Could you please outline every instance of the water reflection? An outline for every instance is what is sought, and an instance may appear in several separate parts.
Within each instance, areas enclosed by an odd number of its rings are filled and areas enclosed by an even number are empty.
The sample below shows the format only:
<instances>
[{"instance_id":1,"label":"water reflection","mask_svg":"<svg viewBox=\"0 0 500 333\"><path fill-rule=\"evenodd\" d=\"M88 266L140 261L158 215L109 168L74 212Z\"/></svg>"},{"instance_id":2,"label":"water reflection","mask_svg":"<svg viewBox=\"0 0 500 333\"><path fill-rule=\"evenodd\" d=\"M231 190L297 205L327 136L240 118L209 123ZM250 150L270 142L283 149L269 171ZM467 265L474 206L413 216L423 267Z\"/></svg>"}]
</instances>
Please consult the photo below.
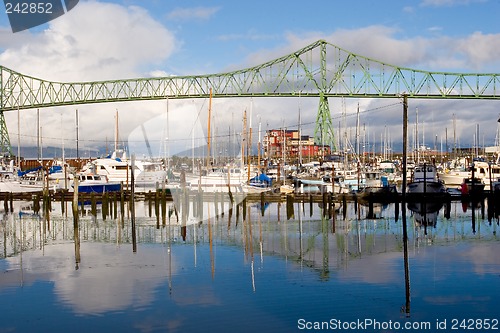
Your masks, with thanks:
<instances>
[{"instance_id":1,"label":"water reflection","mask_svg":"<svg viewBox=\"0 0 500 333\"><path fill-rule=\"evenodd\" d=\"M418 227L423 227L425 230L425 234L427 234L427 227L431 227L436 228L438 217L439 210L443 207L443 202L439 201L434 202L408 202L408 208L413 214L415 225Z\"/></svg>"},{"instance_id":2,"label":"water reflection","mask_svg":"<svg viewBox=\"0 0 500 333\"><path fill-rule=\"evenodd\" d=\"M464 304L458 311L455 305L447 309L454 315L480 300L487 304L494 302L486 297L497 288L500 271L500 261L495 254L500 248L496 234L497 224L478 218L473 226L471 212L463 212L460 203L452 203L444 217L440 205L408 204L409 217L404 204L401 212L402 222L395 219L399 206L390 205L376 212L376 218L366 218L371 207L349 204L337 212L326 213L315 204L299 203L286 207L280 204L252 205L244 203L215 211L213 202L197 207L198 213L203 210L203 220L194 217L192 205L189 213L178 210L170 203L156 215L146 201L135 204L137 251L133 252L131 218L127 209L113 218L103 219L84 211L79 211L80 261L75 270L76 249L72 215L53 207L49 224L43 215L31 214L26 207L13 213L4 213L0 225L0 267L3 273L0 282L0 296L8 297L8 290L35 290L41 281L50 283L57 303L70 309L74 315L123 315L123 321L132 320L135 312L166 311L173 313L171 325L184 329L195 319L208 324L199 314L231 309L257 318L287 318L288 324L279 328L291 331L297 319L304 315L303 303L307 301L309 314L320 320L334 312L343 319L352 318L358 305L379 319L398 319L404 298L404 313L422 318L433 315L434 308L461 300ZM286 310L279 305L292 292L298 300L288 300ZM405 296L411 270L412 312L409 293ZM229 320L234 324L246 319L244 315L235 315ZM422 229L428 229L427 242L420 242ZM402 263L403 256L408 267L408 273ZM480 279L481 284L467 283ZM289 219L291 207L294 217Z\"/></svg>"}]
</instances>

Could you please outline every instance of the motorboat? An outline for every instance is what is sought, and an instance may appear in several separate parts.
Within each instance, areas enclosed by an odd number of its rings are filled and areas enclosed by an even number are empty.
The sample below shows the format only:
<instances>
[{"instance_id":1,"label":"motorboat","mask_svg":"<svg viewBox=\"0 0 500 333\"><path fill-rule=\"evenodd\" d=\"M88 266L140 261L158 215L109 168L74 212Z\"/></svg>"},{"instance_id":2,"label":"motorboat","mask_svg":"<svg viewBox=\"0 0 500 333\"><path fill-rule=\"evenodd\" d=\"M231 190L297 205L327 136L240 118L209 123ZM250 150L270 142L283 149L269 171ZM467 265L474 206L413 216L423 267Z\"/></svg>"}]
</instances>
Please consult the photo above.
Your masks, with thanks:
<instances>
[{"instance_id":1,"label":"motorboat","mask_svg":"<svg viewBox=\"0 0 500 333\"><path fill-rule=\"evenodd\" d=\"M408 183L407 188L407 193L417 193L421 194L426 193L446 193L446 188L442 181L439 180L437 173L437 169L435 165L431 164L424 163L416 166L413 171L411 182Z\"/></svg>"},{"instance_id":2,"label":"motorboat","mask_svg":"<svg viewBox=\"0 0 500 333\"><path fill-rule=\"evenodd\" d=\"M107 177L101 175L90 173L80 173L77 175L78 183L78 192L85 193L94 193L115 192L119 192L121 189L121 182L112 182L108 181Z\"/></svg>"}]
</instances>

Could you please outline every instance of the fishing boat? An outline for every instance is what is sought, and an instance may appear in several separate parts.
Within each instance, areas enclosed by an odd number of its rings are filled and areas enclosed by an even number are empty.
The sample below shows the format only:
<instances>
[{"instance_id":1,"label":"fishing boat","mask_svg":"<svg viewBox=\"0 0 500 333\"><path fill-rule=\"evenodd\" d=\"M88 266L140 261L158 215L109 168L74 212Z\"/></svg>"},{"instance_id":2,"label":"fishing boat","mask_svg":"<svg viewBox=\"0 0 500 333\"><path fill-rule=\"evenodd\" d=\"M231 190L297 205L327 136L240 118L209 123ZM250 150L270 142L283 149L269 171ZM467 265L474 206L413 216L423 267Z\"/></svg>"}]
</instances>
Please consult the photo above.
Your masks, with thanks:
<instances>
[{"instance_id":1,"label":"fishing boat","mask_svg":"<svg viewBox=\"0 0 500 333\"><path fill-rule=\"evenodd\" d=\"M117 182L109 182L106 176L96 174L88 173L80 173L77 175L78 181L78 191L84 193L94 193L115 192L119 192L121 189L121 183Z\"/></svg>"},{"instance_id":2,"label":"fishing boat","mask_svg":"<svg viewBox=\"0 0 500 333\"><path fill-rule=\"evenodd\" d=\"M410 193L445 193L446 189L442 181L438 178L436 166L432 164L423 163L416 166L413 170L412 178L411 182L407 186L407 192Z\"/></svg>"},{"instance_id":3,"label":"fishing boat","mask_svg":"<svg viewBox=\"0 0 500 333\"><path fill-rule=\"evenodd\" d=\"M464 195L468 195L475 196L480 195L484 193L485 185L484 181L480 178L473 177L467 177L469 178L464 178L460 188L462 194Z\"/></svg>"},{"instance_id":4,"label":"fishing boat","mask_svg":"<svg viewBox=\"0 0 500 333\"><path fill-rule=\"evenodd\" d=\"M436 227L438 216L439 211L443 206L443 202L408 202L408 208L412 213L414 218L415 226L427 228L428 227Z\"/></svg>"}]
</instances>

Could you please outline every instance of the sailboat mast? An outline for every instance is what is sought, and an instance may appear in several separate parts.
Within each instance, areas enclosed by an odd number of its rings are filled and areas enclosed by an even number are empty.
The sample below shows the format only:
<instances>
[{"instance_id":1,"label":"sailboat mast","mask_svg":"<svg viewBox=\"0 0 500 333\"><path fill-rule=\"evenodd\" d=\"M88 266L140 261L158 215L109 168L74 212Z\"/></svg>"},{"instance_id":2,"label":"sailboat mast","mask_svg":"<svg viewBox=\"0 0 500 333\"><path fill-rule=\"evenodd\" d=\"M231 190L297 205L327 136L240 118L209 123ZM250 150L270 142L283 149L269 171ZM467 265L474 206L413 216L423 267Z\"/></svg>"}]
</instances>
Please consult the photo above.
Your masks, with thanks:
<instances>
[{"instance_id":1,"label":"sailboat mast","mask_svg":"<svg viewBox=\"0 0 500 333\"><path fill-rule=\"evenodd\" d=\"M360 130L359 125L360 127L359 116L359 103L358 101L357 110L356 128L356 153L359 159L360 149Z\"/></svg>"},{"instance_id":2,"label":"sailboat mast","mask_svg":"<svg viewBox=\"0 0 500 333\"><path fill-rule=\"evenodd\" d=\"M212 98L212 88L210 88L209 102L208 113L208 118L207 143L207 160L206 165L207 169L208 169L210 165L211 149L211 118Z\"/></svg>"},{"instance_id":3,"label":"sailboat mast","mask_svg":"<svg viewBox=\"0 0 500 333\"><path fill-rule=\"evenodd\" d=\"M76 109L76 158L79 159L79 120L78 109Z\"/></svg>"},{"instance_id":4,"label":"sailboat mast","mask_svg":"<svg viewBox=\"0 0 500 333\"><path fill-rule=\"evenodd\" d=\"M118 148L119 129L118 126L118 111L116 108L115 113L115 134L114 147L114 151L117 152Z\"/></svg>"},{"instance_id":5,"label":"sailboat mast","mask_svg":"<svg viewBox=\"0 0 500 333\"><path fill-rule=\"evenodd\" d=\"M40 120L39 109L37 109L37 157L40 162L41 157L40 146Z\"/></svg>"},{"instance_id":6,"label":"sailboat mast","mask_svg":"<svg viewBox=\"0 0 500 333\"><path fill-rule=\"evenodd\" d=\"M252 124L253 104L253 100L251 100L250 110L249 129L249 136L247 146L247 182L251 181L250 180L251 159L252 139Z\"/></svg>"},{"instance_id":7,"label":"sailboat mast","mask_svg":"<svg viewBox=\"0 0 500 333\"><path fill-rule=\"evenodd\" d=\"M244 111L243 120L242 138L241 151L241 170L243 170L244 162L246 140L247 132L246 127L247 129L247 119L246 110Z\"/></svg>"},{"instance_id":8,"label":"sailboat mast","mask_svg":"<svg viewBox=\"0 0 500 333\"><path fill-rule=\"evenodd\" d=\"M18 128L18 144L17 151L18 149L17 156L17 166L19 169L21 168L20 163L20 145L21 147L20 138L20 130L21 132L20 125L20 118L19 105L17 109Z\"/></svg>"}]
</instances>

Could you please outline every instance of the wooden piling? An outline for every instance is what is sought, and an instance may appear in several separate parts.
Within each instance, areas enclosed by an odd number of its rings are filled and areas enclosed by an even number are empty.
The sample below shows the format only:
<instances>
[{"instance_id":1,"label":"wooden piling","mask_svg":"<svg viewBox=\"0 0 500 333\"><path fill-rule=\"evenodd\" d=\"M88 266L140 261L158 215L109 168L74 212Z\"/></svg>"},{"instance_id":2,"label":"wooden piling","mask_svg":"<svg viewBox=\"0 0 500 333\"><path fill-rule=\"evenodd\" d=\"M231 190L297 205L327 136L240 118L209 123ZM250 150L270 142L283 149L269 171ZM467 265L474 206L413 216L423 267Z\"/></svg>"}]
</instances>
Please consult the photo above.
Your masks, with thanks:
<instances>
[{"instance_id":1,"label":"wooden piling","mask_svg":"<svg viewBox=\"0 0 500 333\"><path fill-rule=\"evenodd\" d=\"M310 217L312 217L313 213L313 197L311 193L309 196L309 207Z\"/></svg>"},{"instance_id":2,"label":"wooden piling","mask_svg":"<svg viewBox=\"0 0 500 333\"><path fill-rule=\"evenodd\" d=\"M92 192L91 195L91 214L95 217L97 216L96 207L96 202L95 193Z\"/></svg>"},{"instance_id":3,"label":"wooden piling","mask_svg":"<svg viewBox=\"0 0 500 333\"><path fill-rule=\"evenodd\" d=\"M80 247L79 224L78 200L79 193L78 190L78 180L76 176L74 179L74 187L72 207L73 213L74 240L75 244L75 258L76 266L78 269L78 265L80 262Z\"/></svg>"},{"instance_id":4,"label":"wooden piling","mask_svg":"<svg viewBox=\"0 0 500 333\"><path fill-rule=\"evenodd\" d=\"M263 218L265 211L265 206L264 193L260 193L260 201L261 211L261 215Z\"/></svg>"},{"instance_id":5,"label":"wooden piling","mask_svg":"<svg viewBox=\"0 0 500 333\"><path fill-rule=\"evenodd\" d=\"M117 192L113 193L113 219L116 220L117 218L118 207Z\"/></svg>"},{"instance_id":6,"label":"wooden piling","mask_svg":"<svg viewBox=\"0 0 500 333\"><path fill-rule=\"evenodd\" d=\"M218 204L218 197L220 193L221 192L215 192L214 195L214 203L215 213L215 217L218 218L219 212L218 207L219 209Z\"/></svg>"},{"instance_id":7,"label":"wooden piling","mask_svg":"<svg viewBox=\"0 0 500 333\"><path fill-rule=\"evenodd\" d=\"M161 209L162 225L165 226L166 224L166 195L165 191L161 191Z\"/></svg>"},{"instance_id":8,"label":"wooden piling","mask_svg":"<svg viewBox=\"0 0 500 333\"><path fill-rule=\"evenodd\" d=\"M294 210L293 201L293 197L291 194L287 194L286 197L286 202L287 220L294 218Z\"/></svg>"},{"instance_id":9,"label":"wooden piling","mask_svg":"<svg viewBox=\"0 0 500 333\"><path fill-rule=\"evenodd\" d=\"M102 213L102 217L104 221L107 219L109 207L108 193L106 192L102 194L102 210L101 208Z\"/></svg>"},{"instance_id":10,"label":"wooden piling","mask_svg":"<svg viewBox=\"0 0 500 333\"><path fill-rule=\"evenodd\" d=\"M151 219L152 215L152 197L151 190L149 190L147 194L148 202L148 215Z\"/></svg>"},{"instance_id":11,"label":"wooden piling","mask_svg":"<svg viewBox=\"0 0 500 333\"><path fill-rule=\"evenodd\" d=\"M342 198L343 217L344 221L346 219L347 211L347 199L345 193Z\"/></svg>"},{"instance_id":12,"label":"wooden piling","mask_svg":"<svg viewBox=\"0 0 500 333\"><path fill-rule=\"evenodd\" d=\"M11 192L10 191L9 196L10 208L10 212L12 213L14 212L13 203L13 193Z\"/></svg>"},{"instance_id":13,"label":"wooden piling","mask_svg":"<svg viewBox=\"0 0 500 333\"><path fill-rule=\"evenodd\" d=\"M38 214L40 210L40 194L38 193L33 196L33 210L35 214Z\"/></svg>"}]
</instances>

